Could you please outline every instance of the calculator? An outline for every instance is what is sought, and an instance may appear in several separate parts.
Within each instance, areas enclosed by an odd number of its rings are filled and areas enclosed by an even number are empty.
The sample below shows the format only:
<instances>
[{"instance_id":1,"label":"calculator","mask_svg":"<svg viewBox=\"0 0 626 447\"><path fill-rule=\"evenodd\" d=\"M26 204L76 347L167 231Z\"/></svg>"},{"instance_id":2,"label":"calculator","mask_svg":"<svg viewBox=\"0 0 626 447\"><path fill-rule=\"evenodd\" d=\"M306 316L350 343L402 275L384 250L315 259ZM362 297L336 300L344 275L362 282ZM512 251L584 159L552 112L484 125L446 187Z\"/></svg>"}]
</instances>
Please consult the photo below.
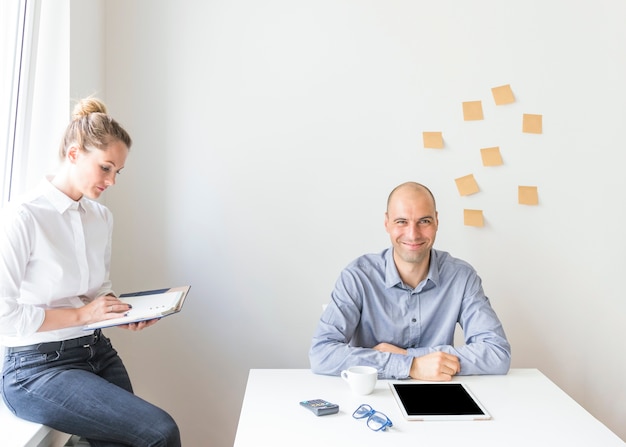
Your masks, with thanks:
<instances>
[{"instance_id":1,"label":"calculator","mask_svg":"<svg viewBox=\"0 0 626 447\"><path fill-rule=\"evenodd\" d=\"M321 416L325 415L334 414L339 411L339 406L322 399L314 399L300 402L300 406L301 405L306 408L313 412L317 416Z\"/></svg>"}]
</instances>

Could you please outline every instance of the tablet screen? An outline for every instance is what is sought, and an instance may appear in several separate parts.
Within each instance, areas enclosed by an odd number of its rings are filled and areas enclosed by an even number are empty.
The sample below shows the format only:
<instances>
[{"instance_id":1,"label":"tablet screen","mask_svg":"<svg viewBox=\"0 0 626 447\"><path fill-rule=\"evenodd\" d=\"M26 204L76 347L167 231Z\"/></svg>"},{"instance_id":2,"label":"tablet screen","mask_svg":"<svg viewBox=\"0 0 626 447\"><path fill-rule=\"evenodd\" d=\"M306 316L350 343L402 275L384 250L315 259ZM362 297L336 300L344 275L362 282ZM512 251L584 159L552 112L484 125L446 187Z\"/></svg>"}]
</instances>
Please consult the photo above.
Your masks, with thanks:
<instances>
[{"instance_id":1,"label":"tablet screen","mask_svg":"<svg viewBox=\"0 0 626 447\"><path fill-rule=\"evenodd\" d=\"M435 419L451 420L458 419L490 419L489 414L462 383L390 383L393 393L400 406L404 416L408 419L422 420Z\"/></svg>"}]
</instances>

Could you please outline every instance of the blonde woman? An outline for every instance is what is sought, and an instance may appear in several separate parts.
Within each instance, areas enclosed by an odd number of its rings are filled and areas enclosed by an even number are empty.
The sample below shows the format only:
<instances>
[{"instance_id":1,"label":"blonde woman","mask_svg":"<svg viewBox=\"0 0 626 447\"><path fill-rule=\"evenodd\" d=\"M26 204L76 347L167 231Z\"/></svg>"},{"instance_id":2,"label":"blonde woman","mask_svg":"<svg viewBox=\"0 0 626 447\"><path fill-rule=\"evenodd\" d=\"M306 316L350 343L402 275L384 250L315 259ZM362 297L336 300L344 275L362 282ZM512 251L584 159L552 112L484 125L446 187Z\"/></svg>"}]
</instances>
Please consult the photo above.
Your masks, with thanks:
<instances>
[{"instance_id":1,"label":"blonde woman","mask_svg":"<svg viewBox=\"0 0 626 447\"><path fill-rule=\"evenodd\" d=\"M164 411L134 395L127 371L109 339L99 331L83 331L83 325L117 317L130 309L116 298L109 277L113 218L110 211L94 200L115 183L116 177L123 168L132 142L130 136L107 112L103 103L93 97L77 103L60 147L61 167L55 175L46 178L36 190L2 210L0 232L0 344L5 346L1 391L7 407L19 417L86 438L92 447L111 446L180 446L180 432L173 419ZM140 330L157 322L151 321L124 326L131 330Z\"/></svg>"}]
</instances>

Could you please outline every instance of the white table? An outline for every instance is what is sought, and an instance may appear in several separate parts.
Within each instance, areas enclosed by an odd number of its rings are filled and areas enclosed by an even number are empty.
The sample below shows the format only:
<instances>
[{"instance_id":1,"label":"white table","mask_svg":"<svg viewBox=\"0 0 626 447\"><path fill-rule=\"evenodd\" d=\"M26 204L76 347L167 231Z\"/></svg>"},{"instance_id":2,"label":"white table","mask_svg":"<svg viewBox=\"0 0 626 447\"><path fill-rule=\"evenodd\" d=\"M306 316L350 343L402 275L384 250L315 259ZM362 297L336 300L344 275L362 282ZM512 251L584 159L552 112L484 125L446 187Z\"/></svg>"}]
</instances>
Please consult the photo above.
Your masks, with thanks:
<instances>
[{"instance_id":1,"label":"white table","mask_svg":"<svg viewBox=\"0 0 626 447\"><path fill-rule=\"evenodd\" d=\"M464 382L492 415L490 421L448 421L424 422L404 420L389 388L389 381L379 380L373 393L367 396L353 396L345 382L339 377L315 375L308 370L252 369L249 376L240 416L234 447L283 446L288 447L323 446L360 447L409 446L413 447L432 446L456 447L565 446L603 447L624 446L624 442L536 369L512 369L506 376L469 376L455 377L454 381ZM370 404L373 408L386 414L393 421L393 427L386 432L373 432L366 425L365 421L353 419L352 412L362 403ZM341 406L338 414L318 417L299 405L300 401L319 398L328 400Z\"/></svg>"}]
</instances>

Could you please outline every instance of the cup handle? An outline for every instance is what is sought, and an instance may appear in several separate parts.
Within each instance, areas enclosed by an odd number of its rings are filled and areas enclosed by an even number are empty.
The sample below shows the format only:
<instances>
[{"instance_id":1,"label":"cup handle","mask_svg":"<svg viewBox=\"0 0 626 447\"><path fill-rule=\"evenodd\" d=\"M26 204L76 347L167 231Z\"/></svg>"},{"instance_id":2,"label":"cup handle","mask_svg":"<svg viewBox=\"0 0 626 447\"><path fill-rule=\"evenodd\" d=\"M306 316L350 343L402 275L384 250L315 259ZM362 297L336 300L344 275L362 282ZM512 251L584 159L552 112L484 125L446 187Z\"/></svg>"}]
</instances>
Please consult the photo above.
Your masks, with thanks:
<instances>
[{"instance_id":1,"label":"cup handle","mask_svg":"<svg viewBox=\"0 0 626 447\"><path fill-rule=\"evenodd\" d=\"M342 379L346 381L348 381L348 374L347 370L343 370L340 375L341 375Z\"/></svg>"}]
</instances>

